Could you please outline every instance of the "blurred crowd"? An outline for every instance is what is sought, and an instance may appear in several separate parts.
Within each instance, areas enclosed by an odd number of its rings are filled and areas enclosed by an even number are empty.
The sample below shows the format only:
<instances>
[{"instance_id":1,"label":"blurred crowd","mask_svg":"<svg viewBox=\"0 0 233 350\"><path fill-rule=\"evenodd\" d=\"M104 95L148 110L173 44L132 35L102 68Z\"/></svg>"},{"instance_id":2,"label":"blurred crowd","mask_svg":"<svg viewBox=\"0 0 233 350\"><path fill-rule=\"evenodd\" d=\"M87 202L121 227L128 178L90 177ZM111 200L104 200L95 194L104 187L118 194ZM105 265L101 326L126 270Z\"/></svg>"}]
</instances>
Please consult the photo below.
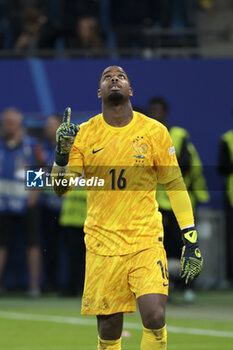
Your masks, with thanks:
<instances>
[{"instance_id":1,"label":"blurred crowd","mask_svg":"<svg viewBox=\"0 0 233 350\"><path fill-rule=\"evenodd\" d=\"M26 53L38 49L53 49L57 50L68 49L91 49L99 52L104 49L125 48L149 48L179 46L196 46L195 35L176 34L171 36L170 32L160 37L154 35L157 29L176 28L195 28L196 22L196 12L197 8L207 9L211 7L212 0L127 0L78 0L0 0L0 49L17 51Z\"/></svg>"},{"instance_id":2,"label":"blurred crowd","mask_svg":"<svg viewBox=\"0 0 233 350\"><path fill-rule=\"evenodd\" d=\"M18 249L15 245L19 236L24 237L24 241L27 248L28 278L28 297L39 297L42 285L44 291L59 291L64 295L75 295L82 292L84 274L84 256L85 252L84 243L83 226L86 215L86 202L85 191L73 191L64 200L56 196L52 190L25 190L25 171L29 168L35 169L40 168L49 172L54 160L54 151L56 143L56 131L61 122L61 117L55 113L49 116L40 139L35 138L26 134L23 125L23 117L19 110L11 107L2 112L0 147L0 296L5 294L5 285L7 285L7 278L5 274L9 252L13 246L16 252L13 261L13 269L17 270L16 266L19 256ZM66 253L66 262L68 266L64 284L60 283L59 274L62 257Z\"/></svg>"},{"instance_id":3,"label":"blurred crowd","mask_svg":"<svg viewBox=\"0 0 233 350\"><path fill-rule=\"evenodd\" d=\"M57 114L49 115L47 119L43 130L37 139L24 132L23 115L16 108L8 108L1 114L0 143L0 287L0 296L5 294L7 285L6 267L9 253L19 237L23 237L27 250L28 274L28 296L33 297L39 297L42 291L60 291L63 296L70 296L81 294L84 280L85 251L83 227L86 216L86 195L84 190L74 190L63 198L56 196L51 188L25 190L25 169L41 169L50 172L54 159L54 151L56 143L56 131L61 122L61 116ZM162 96L156 96L149 100L146 111L134 106L135 110L161 122L167 127L175 147L178 160L192 203L195 215L199 203L207 203L210 198L201 160L187 130L178 126L170 125L168 118L169 104ZM233 202L233 129L221 136L219 150L218 172L225 178L226 245L227 279L233 283L233 238L232 234ZM158 185L157 198L159 209L162 213L165 236L164 243L167 254L171 285L179 285L180 254L182 246L180 230L172 210L170 202L162 185ZM64 253L67 265L65 280L61 283L59 277L61 264L64 264ZM192 301L195 296L192 290L182 287L187 301ZM16 270L17 255L11 260Z\"/></svg>"}]
</instances>

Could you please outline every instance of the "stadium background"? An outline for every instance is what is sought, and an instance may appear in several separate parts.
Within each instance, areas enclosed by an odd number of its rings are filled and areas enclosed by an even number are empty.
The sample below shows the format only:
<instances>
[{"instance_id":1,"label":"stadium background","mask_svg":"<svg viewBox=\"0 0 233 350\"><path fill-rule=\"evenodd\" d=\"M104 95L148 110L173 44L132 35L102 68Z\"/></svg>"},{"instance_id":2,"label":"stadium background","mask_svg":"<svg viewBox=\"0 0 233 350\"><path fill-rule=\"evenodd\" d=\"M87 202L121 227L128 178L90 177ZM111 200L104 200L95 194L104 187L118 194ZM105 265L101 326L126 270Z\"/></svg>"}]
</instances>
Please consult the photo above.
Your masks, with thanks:
<instances>
[{"instance_id":1,"label":"stadium background","mask_svg":"<svg viewBox=\"0 0 233 350\"><path fill-rule=\"evenodd\" d=\"M232 349L232 332L233 320L232 315L233 295L232 290L225 280L226 273L223 208L223 182L216 169L219 140L223 133L232 128L232 98L233 76L232 27L223 28L224 18L228 18L227 13L233 14L233 1L206 1L210 6L204 6L205 1L199 1L199 20L190 28L196 40L180 45L180 38L188 37L190 30L177 16L170 28L156 27L154 35L164 36L169 34L172 45L157 47L153 43L152 47L135 48L118 48L113 36L113 31L108 19L102 20L104 31L108 33L103 55L90 49L76 52L61 46L59 40L56 48L31 52L15 52L5 44L0 51L0 75L1 79L0 92L0 111L12 106L18 108L24 114L24 124L27 131L32 134L39 135L48 115L54 112L62 113L65 107L71 106L73 114L73 120L78 123L82 122L101 111L101 101L97 99L98 81L101 73L105 67L113 64L122 66L129 75L134 92L132 104L146 109L149 99L156 95L164 96L169 103L169 123L187 128L202 160L211 198L209 203L200 207L198 214L200 238L206 263L203 273L196 285L198 297L196 303L188 307L181 302L177 294L177 305L168 307L168 326L170 320L171 334L170 349L214 349ZM0 300L0 323L3 334L0 343L2 349L26 350L30 348L50 350L55 349L95 349L95 332L92 319L84 325L77 319L72 321L72 317L79 317L79 301L72 299L60 302L56 295L46 296L39 301L25 301L18 290L19 287L26 288L28 281L24 241L16 233L5 276L6 285L13 290L13 294ZM59 280L61 284L65 282L68 267L66 253L61 249L59 273ZM139 339L140 332L136 331L139 321L139 315L127 321L137 324L129 326L135 339ZM39 328L45 342L40 339L36 345L33 339L33 334L37 334ZM129 348L135 348L137 343L130 338L124 340ZM33 317L38 328L34 328L33 321L28 328L29 322ZM51 334L45 333L48 324L51 328ZM85 332L92 334L87 343ZM66 335L60 339L59 334L65 330ZM12 334L16 334L17 341L11 340ZM103 5L102 16L107 9ZM181 328L175 330L174 325ZM23 332L19 331L22 324ZM217 15L221 11L222 17ZM205 290L198 293L198 289ZM208 47L208 36L210 43Z\"/></svg>"}]
</instances>

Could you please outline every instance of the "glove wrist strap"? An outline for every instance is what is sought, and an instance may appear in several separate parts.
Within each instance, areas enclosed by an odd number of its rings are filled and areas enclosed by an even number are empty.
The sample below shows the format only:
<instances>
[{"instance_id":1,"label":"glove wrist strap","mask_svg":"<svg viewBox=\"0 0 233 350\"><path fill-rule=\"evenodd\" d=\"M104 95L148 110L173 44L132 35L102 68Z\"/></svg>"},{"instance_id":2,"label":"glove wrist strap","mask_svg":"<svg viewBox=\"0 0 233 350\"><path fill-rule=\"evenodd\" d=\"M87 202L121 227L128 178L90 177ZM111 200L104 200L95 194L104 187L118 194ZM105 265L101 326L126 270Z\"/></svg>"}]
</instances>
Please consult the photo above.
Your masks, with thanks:
<instances>
[{"instance_id":1,"label":"glove wrist strap","mask_svg":"<svg viewBox=\"0 0 233 350\"><path fill-rule=\"evenodd\" d=\"M196 230L195 226L194 226L190 228L186 228L182 230L182 239L185 246L199 247L198 246L198 239Z\"/></svg>"},{"instance_id":2,"label":"glove wrist strap","mask_svg":"<svg viewBox=\"0 0 233 350\"><path fill-rule=\"evenodd\" d=\"M66 166L68 164L69 158L69 154L62 154L58 153L57 149L55 152L55 161L57 165L62 166Z\"/></svg>"}]
</instances>

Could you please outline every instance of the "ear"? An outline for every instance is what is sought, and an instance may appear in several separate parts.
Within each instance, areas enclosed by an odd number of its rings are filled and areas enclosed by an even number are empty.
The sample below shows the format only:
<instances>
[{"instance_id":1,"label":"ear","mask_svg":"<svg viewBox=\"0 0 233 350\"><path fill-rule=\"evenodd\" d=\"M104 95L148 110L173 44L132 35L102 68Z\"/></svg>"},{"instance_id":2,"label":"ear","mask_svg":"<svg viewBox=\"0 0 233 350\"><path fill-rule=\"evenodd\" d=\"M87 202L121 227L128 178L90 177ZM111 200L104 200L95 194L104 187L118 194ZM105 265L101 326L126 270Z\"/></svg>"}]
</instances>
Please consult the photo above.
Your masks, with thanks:
<instances>
[{"instance_id":1,"label":"ear","mask_svg":"<svg viewBox=\"0 0 233 350\"><path fill-rule=\"evenodd\" d=\"M129 96L133 96L133 90L130 86L129 91Z\"/></svg>"},{"instance_id":2,"label":"ear","mask_svg":"<svg viewBox=\"0 0 233 350\"><path fill-rule=\"evenodd\" d=\"M101 91L102 90L98 89L97 94L98 98L101 98Z\"/></svg>"}]
</instances>

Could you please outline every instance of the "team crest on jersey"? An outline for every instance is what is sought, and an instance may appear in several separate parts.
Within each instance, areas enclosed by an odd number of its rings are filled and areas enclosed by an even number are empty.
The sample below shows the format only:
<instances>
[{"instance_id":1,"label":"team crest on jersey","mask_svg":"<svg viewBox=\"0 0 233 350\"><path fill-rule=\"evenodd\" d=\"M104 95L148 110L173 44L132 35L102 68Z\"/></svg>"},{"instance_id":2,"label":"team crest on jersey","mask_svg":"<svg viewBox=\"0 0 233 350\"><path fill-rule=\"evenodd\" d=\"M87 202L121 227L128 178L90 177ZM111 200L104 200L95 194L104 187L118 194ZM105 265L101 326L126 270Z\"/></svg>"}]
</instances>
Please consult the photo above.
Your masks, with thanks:
<instances>
[{"instance_id":1,"label":"team crest on jersey","mask_svg":"<svg viewBox=\"0 0 233 350\"><path fill-rule=\"evenodd\" d=\"M141 140L138 136L137 138L133 140L133 148L136 152L138 154L133 156L139 159L145 159L145 154L146 154L148 149L148 145L143 141L143 137L141 137Z\"/></svg>"}]
</instances>

